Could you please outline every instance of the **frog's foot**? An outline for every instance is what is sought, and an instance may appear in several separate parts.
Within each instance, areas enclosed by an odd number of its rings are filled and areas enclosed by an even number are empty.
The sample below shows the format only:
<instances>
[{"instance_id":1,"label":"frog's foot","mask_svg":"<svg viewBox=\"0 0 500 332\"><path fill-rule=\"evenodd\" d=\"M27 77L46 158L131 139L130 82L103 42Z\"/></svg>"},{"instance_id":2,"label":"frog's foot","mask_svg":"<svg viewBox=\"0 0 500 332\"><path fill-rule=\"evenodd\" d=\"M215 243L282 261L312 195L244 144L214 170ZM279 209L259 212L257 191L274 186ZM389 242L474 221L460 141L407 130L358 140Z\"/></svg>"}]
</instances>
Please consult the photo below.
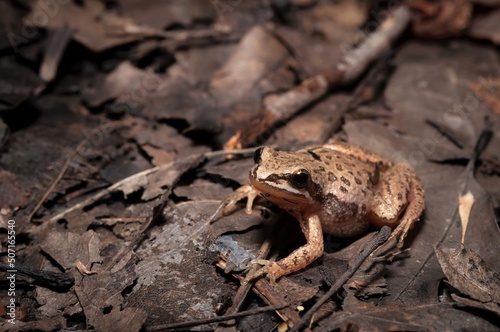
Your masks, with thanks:
<instances>
[{"instance_id":1,"label":"frog's foot","mask_svg":"<svg viewBox=\"0 0 500 332\"><path fill-rule=\"evenodd\" d=\"M370 256L375 257L379 257L383 256L387 257L392 256L397 256L402 252L401 249L404 245L404 240L409 231L413 226L415 221L411 220L405 220L394 229L389 237L386 242L379 246ZM415 220L418 221L418 219ZM388 254L388 256L385 255Z\"/></svg>"},{"instance_id":2,"label":"frog's foot","mask_svg":"<svg viewBox=\"0 0 500 332\"><path fill-rule=\"evenodd\" d=\"M405 238L408 233L418 219L414 220L403 220L392 232L386 243L395 242L397 241L397 248L400 249L403 247Z\"/></svg>"},{"instance_id":3,"label":"frog's foot","mask_svg":"<svg viewBox=\"0 0 500 332\"><path fill-rule=\"evenodd\" d=\"M270 280L271 284L275 284L277 279L284 275L288 273L276 262L263 259L255 259L250 261L249 265L261 265L262 267L252 272L248 273L244 280L244 283L247 283L262 276L266 275L269 280Z\"/></svg>"},{"instance_id":4,"label":"frog's foot","mask_svg":"<svg viewBox=\"0 0 500 332\"><path fill-rule=\"evenodd\" d=\"M245 211L248 215L252 213L252 208L254 199L261 193L251 185L247 184L240 187L232 193L225 198L221 204L223 207L223 215L227 215L231 213L234 206L237 202L247 197L247 202Z\"/></svg>"},{"instance_id":5,"label":"frog's foot","mask_svg":"<svg viewBox=\"0 0 500 332\"><path fill-rule=\"evenodd\" d=\"M385 255L392 255L392 251L398 246L398 239L394 236L391 235L386 242L382 244L373 251L370 255L372 259L379 258L383 261L387 257L389 257Z\"/></svg>"}]
</instances>

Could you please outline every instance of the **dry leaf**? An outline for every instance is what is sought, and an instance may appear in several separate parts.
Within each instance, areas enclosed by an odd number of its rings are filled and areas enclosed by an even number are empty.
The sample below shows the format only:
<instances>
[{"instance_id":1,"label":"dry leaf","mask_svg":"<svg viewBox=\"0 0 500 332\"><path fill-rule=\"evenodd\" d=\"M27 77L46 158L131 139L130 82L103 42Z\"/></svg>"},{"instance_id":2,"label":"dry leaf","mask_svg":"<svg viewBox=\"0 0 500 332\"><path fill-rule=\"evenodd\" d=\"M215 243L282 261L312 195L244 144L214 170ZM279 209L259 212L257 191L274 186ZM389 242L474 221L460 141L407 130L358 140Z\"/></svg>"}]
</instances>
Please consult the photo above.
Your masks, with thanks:
<instances>
[{"instance_id":1,"label":"dry leaf","mask_svg":"<svg viewBox=\"0 0 500 332\"><path fill-rule=\"evenodd\" d=\"M474 203L474 197L470 191L465 195L460 195L459 198L459 213L461 221L462 227L462 237L461 242L462 246L464 244L465 236L466 233L469 220L470 212Z\"/></svg>"},{"instance_id":2,"label":"dry leaf","mask_svg":"<svg viewBox=\"0 0 500 332\"><path fill-rule=\"evenodd\" d=\"M444 247L435 248L435 252L439 262L450 284L464 294L481 302L486 303L491 302L500 303L500 274L492 269L483 261L481 257L464 246L460 249L456 249Z\"/></svg>"}]
</instances>

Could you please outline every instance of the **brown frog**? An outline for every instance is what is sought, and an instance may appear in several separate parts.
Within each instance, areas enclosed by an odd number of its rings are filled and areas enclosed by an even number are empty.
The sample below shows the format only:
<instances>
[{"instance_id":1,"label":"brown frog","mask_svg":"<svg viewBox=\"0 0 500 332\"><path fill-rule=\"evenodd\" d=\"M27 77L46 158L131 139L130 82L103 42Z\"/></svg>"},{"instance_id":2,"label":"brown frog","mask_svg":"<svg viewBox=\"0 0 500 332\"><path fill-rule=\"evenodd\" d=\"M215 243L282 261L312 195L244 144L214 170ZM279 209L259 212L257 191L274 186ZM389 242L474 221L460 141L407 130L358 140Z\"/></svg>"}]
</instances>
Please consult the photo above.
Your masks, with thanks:
<instances>
[{"instance_id":1,"label":"brown frog","mask_svg":"<svg viewBox=\"0 0 500 332\"><path fill-rule=\"evenodd\" d=\"M299 222L307 243L279 261L256 260L252 263L264 265L257 272L247 276L247 281L265 274L272 282L280 277L302 269L321 256L324 250L323 233L344 237L353 236L365 230L371 224L381 227L387 225L395 228L387 242L397 242L399 247L403 246L403 241L409 230L419 218L424 208L424 191L420 180L407 163L394 163L376 154L356 146L345 143L340 143L291 152L281 151L266 147L256 149L254 156L255 165L249 174L250 184L241 187L223 201L224 213L228 214L237 201L248 197L246 212L251 214L253 200L260 194L295 217Z\"/></svg>"}]
</instances>

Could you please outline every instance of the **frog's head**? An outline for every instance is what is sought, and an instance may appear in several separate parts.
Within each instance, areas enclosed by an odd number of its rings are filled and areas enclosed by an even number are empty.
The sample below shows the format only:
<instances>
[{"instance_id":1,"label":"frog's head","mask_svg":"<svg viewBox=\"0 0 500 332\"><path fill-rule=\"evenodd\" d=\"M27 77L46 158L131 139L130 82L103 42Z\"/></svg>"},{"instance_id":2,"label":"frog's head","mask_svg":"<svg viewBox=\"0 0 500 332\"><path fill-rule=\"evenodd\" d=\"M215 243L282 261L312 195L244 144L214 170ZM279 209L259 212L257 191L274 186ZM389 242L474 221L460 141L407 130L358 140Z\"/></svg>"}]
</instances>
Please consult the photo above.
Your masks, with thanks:
<instances>
[{"instance_id":1,"label":"frog's head","mask_svg":"<svg viewBox=\"0 0 500 332\"><path fill-rule=\"evenodd\" d=\"M269 147L265 147L255 150L254 157L255 165L251 171L249 176L251 184L267 198L278 206L292 208L300 206L309 205L319 201L322 196L321 176L318 172L318 168L320 164L313 156L306 152L291 152L275 150Z\"/></svg>"}]
</instances>

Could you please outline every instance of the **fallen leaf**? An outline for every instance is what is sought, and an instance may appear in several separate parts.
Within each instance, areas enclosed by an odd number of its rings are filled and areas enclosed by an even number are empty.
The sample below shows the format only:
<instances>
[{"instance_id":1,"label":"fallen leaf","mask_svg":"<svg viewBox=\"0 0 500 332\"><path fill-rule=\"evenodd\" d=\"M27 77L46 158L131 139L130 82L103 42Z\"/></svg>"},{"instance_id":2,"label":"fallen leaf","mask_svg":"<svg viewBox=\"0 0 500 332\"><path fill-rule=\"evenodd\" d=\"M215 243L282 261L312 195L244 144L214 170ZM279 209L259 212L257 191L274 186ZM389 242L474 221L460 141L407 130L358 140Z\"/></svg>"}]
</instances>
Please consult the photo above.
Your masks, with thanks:
<instances>
[{"instance_id":1,"label":"fallen leaf","mask_svg":"<svg viewBox=\"0 0 500 332\"><path fill-rule=\"evenodd\" d=\"M470 330L493 331L497 329L496 325L473 314L449 304L428 304L416 306L403 306L394 304L381 307L337 312L325 321L321 322L319 331L343 330L344 331L353 329L363 331L441 331Z\"/></svg>"},{"instance_id":2,"label":"fallen leaf","mask_svg":"<svg viewBox=\"0 0 500 332\"><path fill-rule=\"evenodd\" d=\"M16 175L10 172L0 168L0 207L3 209L9 209L10 213L9 214L18 209L25 206L27 203L27 193L24 193L17 180Z\"/></svg>"},{"instance_id":3,"label":"fallen leaf","mask_svg":"<svg viewBox=\"0 0 500 332\"><path fill-rule=\"evenodd\" d=\"M24 19L25 25L46 29L56 29L68 24L75 32L73 38L95 52L100 52L110 48L137 40L142 39L142 36L138 35L123 33L119 35L111 33L114 28L109 24L109 20L119 20L119 17L115 17L105 9L105 5L101 1L91 0L79 5L73 2L65 2L48 4L42 0L38 0L33 5L30 12Z\"/></svg>"},{"instance_id":4,"label":"fallen leaf","mask_svg":"<svg viewBox=\"0 0 500 332\"><path fill-rule=\"evenodd\" d=\"M500 9L494 9L482 14L475 15L468 30L469 35L474 38L485 39L489 40L497 45L500 45L500 28L498 22L500 19Z\"/></svg>"},{"instance_id":5,"label":"fallen leaf","mask_svg":"<svg viewBox=\"0 0 500 332\"><path fill-rule=\"evenodd\" d=\"M102 257L100 256L99 241L98 235L94 231L90 230L82 234L67 232L61 232L55 231L49 233L40 246L42 250L46 253L66 270L71 269L77 260L87 266L91 266L93 264L102 262Z\"/></svg>"},{"instance_id":6,"label":"fallen leaf","mask_svg":"<svg viewBox=\"0 0 500 332\"><path fill-rule=\"evenodd\" d=\"M129 111L135 112L142 107L144 102L158 87L164 78L152 72L140 69L132 65L130 61L123 61L110 73L103 77L99 74L83 88L82 94L86 103L92 107L100 106L103 103L116 98L120 98L116 103L125 104ZM120 106L115 106L116 110Z\"/></svg>"},{"instance_id":7,"label":"fallen leaf","mask_svg":"<svg viewBox=\"0 0 500 332\"><path fill-rule=\"evenodd\" d=\"M480 256L475 253L464 246L460 249L450 248L441 246L434 249L440 264L450 284L455 288L459 290L462 294L466 294L472 298L484 303L492 302L500 304L500 274L489 267Z\"/></svg>"},{"instance_id":8,"label":"fallen leaf","mask_svg":"<svg viewBox=\"0 0 500 332\"><path fill-rule=\"evenodd\" d=\"M32 96L36 95L42 90L44 83L34 72L27 67L20 64L9 57L2 57L0 60L0 110L13 109Z\"/></svg>"},{"instance_id":9,"label":"fallen leaf","mask_svg":"<svg viewBox=\"0 0 500 332\"><path fill-rule=\"evenodd\" d=\"M421 37L442 38L447 38L453 36L460 35L468 26L470 22L472 14L472 4L466 0L441 0L436 2L432 2L423 0L412 0L407 4L414 12L412 25L413 31L416 35Z\"/></svg>"},{"instance_id":10,"label":"fallen leaf","mask_svg":"<svg viewBox=\"0 0 500 332\"><path fill-rule=\"evenodd\" d=\"M465 42L460 42L445 44L429 44L413 41L403 46L395 61L396 69L390 78L384 93L385 102L394 111L389 123L391 127L413 138L415 147L411 155L413 159L425 158L434 161L444 161L470 158L478 134L482 128L485 116L492 114L487 106L483 104L481 96L474 93L469 89L470 83L490 77L500 76L500 64L495 50L489 46L482 46ZM485 160L495 159L498 153L494 148L500 138L495 139L481 156ZM467 66L467 63L488 63L487 67Z\"/></svg>"},{"instance_id":11,"label":"fallen leaf","mask_svg":"<svg viewBox=\"0 0 500 332\"><path fill-rule=\"evenodd\" d=\"M469 221L470 212L474 203L474 197L470 191L467 194L459 196L459 213L462 226L462 235L461 244L463 245Z\"/></svg>"},{"instance_id":12,"label":"fallen leaf","mask_svg":"<svg viewBox=\"0 0 500 332\"><path fill-rule=\"evenodd\" d=\"M214 20L216 14L214 4L203 0L171 0L166 2L161 0L149 1L146 3L140 0L125 0L120 2L120 6L124 15L133 18L137 23L146 25L162 30L178 24L185 26L191 25L197 21L201 21Z\"/></svg>"}]
</instances>

